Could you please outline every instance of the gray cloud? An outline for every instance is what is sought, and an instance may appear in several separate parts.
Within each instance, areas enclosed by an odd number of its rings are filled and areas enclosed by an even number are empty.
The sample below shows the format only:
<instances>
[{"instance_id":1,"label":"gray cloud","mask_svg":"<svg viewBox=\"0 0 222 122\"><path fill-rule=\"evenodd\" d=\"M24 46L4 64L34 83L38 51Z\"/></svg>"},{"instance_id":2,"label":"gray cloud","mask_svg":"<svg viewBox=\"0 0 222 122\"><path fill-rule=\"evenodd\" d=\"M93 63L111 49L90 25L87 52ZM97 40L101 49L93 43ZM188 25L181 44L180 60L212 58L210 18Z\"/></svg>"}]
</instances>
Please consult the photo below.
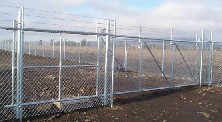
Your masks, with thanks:
<instances>
[{"instance_id":1,"label":"gray cloud","mask_svg":"<svg viewBox=\"0 0 222 122\"><path fill-rule=\"evenodd\" d=\"M221 23L222 19L221 12L222 14L222 9L220 6L222 2L221 0L210 0L212 1L206 0L165 0L161 5L151 8L138 8L127 6L125 4L126 0L112 0L108 1L102 0L65 0L61 1L57 0L47 0L43 2L42 1L26 0L15 1L9 0L6 2L0 0L0 4L8 4L18 6L24 5L30 8L34 8L53 11L64 12L75 12L75 8L81 5L87 5L92 11L84 13L91 16L109 18L116 18L118 24L125 25L137 25L135 26L143 25L148 27L146 28L160 28L165 30L169 30L172 28L176 30L186 31L190 31L191 34L197 31L201 32L201 29L210 30L215 30L215 38L219 40L221 38L219 33L222 33L222 27ZM67 16L56 16L61 17L72 18ZM73 26L76 23L72 22ZM30 20L34 18L28 18ZM149 0L147 2L149 5Z\"/></svg>"},{"instance_id":2,"label":"gray cloud","mask_svg":"<svg viewBox=\"0 0 222 122\"><path fill-rule=\"evenodd\" d=\"M222 27L221 22L222 18L221 14L222 12L222 8L217 5L221 5L222 1L218 0L190 0L166 0L162 5L152 8L141 8L143 9L137 8L138 9L126 7L120 0L120 2L114 1L115 4L110 4L103 2L105 1L100 0L100 2L95 4L94 3L90 4L96 9L94 10L99 11L106 16L113 18L117 18L119 23L121 24L144 25L153 28L172 29L186 31L190 31L190 33L194 33L203 29L208 30L215 30L215 35L218 40L221 38L219 33L222 33Z\"/></svg>"}]
</instances>

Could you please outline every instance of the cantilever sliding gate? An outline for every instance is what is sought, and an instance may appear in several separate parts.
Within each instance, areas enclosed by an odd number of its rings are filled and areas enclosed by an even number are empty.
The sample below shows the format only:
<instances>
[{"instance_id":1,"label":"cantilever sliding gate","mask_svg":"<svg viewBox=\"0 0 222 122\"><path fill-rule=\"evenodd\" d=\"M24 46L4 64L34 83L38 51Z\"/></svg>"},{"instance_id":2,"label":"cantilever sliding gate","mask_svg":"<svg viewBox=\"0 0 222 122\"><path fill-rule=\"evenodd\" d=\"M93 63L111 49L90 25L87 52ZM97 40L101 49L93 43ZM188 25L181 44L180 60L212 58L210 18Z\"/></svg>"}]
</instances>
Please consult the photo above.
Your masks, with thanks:
<instances>
[{"instance_id":1,"label":"cantilever sliding gate","mask_svg":"<svg viewBox=\"0 0 222 122\"><path fill-rule=\"evenodd\" d=\"M121 94L135 92L146 91L158 89L162 89L178 87L193 85L198 85L199 83L200 56L197 42L188 42L168 40L161 40L143 39L138 37L130 38L122 37L118 37L116 43L116 61L115 61L118 71L115 72L114 94Z\"/></svg>"}]
</instances>

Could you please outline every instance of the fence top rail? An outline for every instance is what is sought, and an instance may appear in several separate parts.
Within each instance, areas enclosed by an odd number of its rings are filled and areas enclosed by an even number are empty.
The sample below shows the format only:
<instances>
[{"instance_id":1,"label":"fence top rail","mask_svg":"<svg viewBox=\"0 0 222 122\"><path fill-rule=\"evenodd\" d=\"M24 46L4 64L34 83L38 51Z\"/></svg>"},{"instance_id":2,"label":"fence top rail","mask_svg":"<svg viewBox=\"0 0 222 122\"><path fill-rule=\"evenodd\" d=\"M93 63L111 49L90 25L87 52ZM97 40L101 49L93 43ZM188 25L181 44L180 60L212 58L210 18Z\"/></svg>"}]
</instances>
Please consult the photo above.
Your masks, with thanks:
<instances>
[{"instance_id":1,"label":"fence top rail","mask_svg":"<svg viewBox=\"0 0 222 122\"><path fill-rule=\"evenodd\" d=\"M196 43L194 44L198 43L202 43L200 42L193 41L179 40L169 40L165 39L167 40L164 39L158 40L150 38L151 39L142 39L142 41L147 42L164 42L162 41L169 42L174 41L176 43ZM138 38L128 39L117 39L116 42L126 42L124 41L129 42L139 42L138 39L140 39L139 36ZM210 41L206 41L203 43L210 43Z\"/></svg>"},{"instance_id":2,"label":"fence top rail","mask_svg":"<svg viewBox=\"0 0 222 122\"><path fill-rule=\"evenodd\" d=\"M23 28L23 31L41 32L50 33L60 33L71 34L88 35L94 35L103 36L110 35L112 37L129 39L133 40L131 39L142 39L144 41L150 41L152 40L156 42L159 41L169 41L180 42L195 43L199 43L201 42L191 41L182 40L166 39L157 38L141 37L136 36L120 35L116 35L109 33L104 33L92 32L76 31L60 30L54 30L46 29L30 28ZM0 29L7 30L18 30L18 28L8 27L6 27L0 26ZM208 42L212 42L210 41L204 41L205 43Z\"/></svg>"},{"instance_id":3,"label":"fence top rail","mask_svg":"<svg viewBox=\"0 0 222 122\"><path fill-rule=\"evenodd\" d=\"M88 35L95 35L106 36L107 34L106 33L102 33L90 32L79 31L75 31L61 30L54 30L44 29L30 28L24 28L23 31L29 31L38 32L53 33L60 33L73 34ZM18 30L18 28L8 27L1 27L0 25L0 29L11 30ZM109 35L111 35L110 33Z\"/></svg>"}]
</instances>

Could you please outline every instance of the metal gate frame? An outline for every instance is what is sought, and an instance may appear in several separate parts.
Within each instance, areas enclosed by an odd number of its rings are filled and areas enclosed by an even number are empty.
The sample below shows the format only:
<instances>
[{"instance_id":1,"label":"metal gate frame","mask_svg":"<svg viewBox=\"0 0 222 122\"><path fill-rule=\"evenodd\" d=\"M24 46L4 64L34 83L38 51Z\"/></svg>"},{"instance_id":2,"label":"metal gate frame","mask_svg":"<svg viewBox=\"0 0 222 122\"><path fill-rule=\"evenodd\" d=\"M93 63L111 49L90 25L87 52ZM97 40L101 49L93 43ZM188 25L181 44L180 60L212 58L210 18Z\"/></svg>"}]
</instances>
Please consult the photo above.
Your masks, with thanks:
<instances>
[{"instance_id":1,"label":"metal gate frame","mask_svg":"<svg viewBox=\"0 0 222 122\"><path fill-rule=\"evenodd\" d=\"M109 66L110 62L108 61L113 57L109 57L112 55L114 57L116 56L111 54L110 53L110 39L111 37L115 40L115 36L110 32L111 28L110 22L112 21L115 25L116 20L107 20L106 31L105 33L101 33L97 32L96 33L67 31L59 31L61 32L55 31L45 30L30 28L25 28L24 25L25 24L24 19L24 7L22 7L20 11L18 13L18 21L14 21L13 24L13 28L4 28L7 30L13 30L12 56L12 104L10 105L4 105L5 108L15 108L15 118L20 120L21 121L24 116L23 113L23 107L29 105L35 105L48 103L59 102L65 102L80 101L83 99L90 100L90 98L98 97L102 102L103 100L103 105L113 104L113 91L112 91L114 79L114 67L110 70ZM33 66L29 67L23 66L24 42L24 31L43 32L56 33L60 33L60 37L59 41L60 45L59 50L60 50L59 63L59 76L59 88L58 99L56 100L49 100L30 102L23 102L23 77L24 73L23 70L29 68L35 68L35 66ZM97 60L97 64L95 65L85 65L85 67L97 67L96 86L96 91L95 95L91 96L82 96L71 98L63 98L61 97L62 89L61 90L62 82L62 68L65 67L69 67L67 66L63 66L62 63L62 34L64 33L72 34L89 35L96 35L96 40L98 41ZM105 46L105 64L102 64L101 59L101 39L100 41L101 36L105 36L106 37ZM100 69L102 66L105 68L104 77L104 86L100 86L99 81L101 76L100 75ZM38 68L51 68L50 66L48 67L40 66L36 66ZM99 92L99 87L103 88L103 93L102 95L100 90ZM113 54L115 53L114 41L113 40ZM112 73L112 77L111 82L108 75ZM16 33L18 34L17 45L16 44ZM110 63L114 64L114 60ZM16 98L14 98L15 93L16 94ZM15 54L17 54L17 57L15 57ZM114 29L115 31L115 27L114 25ZM15 86L15 82L16 80L16 84ZM14 60L17 59L17 61ZM14 72L17 71L17 73Z\"/></svg>"}]
</instances>

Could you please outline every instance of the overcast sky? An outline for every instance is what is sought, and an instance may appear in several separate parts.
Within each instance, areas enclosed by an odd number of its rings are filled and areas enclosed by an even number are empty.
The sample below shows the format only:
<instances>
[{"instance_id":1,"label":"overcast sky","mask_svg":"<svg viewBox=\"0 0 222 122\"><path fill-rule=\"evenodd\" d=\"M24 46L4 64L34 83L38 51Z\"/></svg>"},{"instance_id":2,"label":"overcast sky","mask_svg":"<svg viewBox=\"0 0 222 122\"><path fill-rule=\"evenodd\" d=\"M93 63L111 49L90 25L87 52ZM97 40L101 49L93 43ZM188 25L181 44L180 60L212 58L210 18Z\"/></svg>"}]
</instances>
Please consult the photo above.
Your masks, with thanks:
<instances>
[{"instance_id":1,"label":"overcast sky","mask_svg":"<svg viewBox=\"0 0 222 122\"><path fill-rule=\"evenodd\" d=\"M222 0L43 0L45 1L37 0L0 0L0 5L20 6L24 5L25 7L44 10L61 12L64 13L70 13L74 14L91 16L97 18L102 18L117 19L117 24L122 25L130 26L131 25L139 26L140 25L145 26L148 28L156 28L166 30L174 29L175 31L186 32L190 35L195 35L195 31L200 33L202 29L206 30L207 36L209 36L209 31L214 30L214 38L216 41L220 41L222 33ZM0 10L4 12L3 8Z\"/></svg>"}]
</instances>

